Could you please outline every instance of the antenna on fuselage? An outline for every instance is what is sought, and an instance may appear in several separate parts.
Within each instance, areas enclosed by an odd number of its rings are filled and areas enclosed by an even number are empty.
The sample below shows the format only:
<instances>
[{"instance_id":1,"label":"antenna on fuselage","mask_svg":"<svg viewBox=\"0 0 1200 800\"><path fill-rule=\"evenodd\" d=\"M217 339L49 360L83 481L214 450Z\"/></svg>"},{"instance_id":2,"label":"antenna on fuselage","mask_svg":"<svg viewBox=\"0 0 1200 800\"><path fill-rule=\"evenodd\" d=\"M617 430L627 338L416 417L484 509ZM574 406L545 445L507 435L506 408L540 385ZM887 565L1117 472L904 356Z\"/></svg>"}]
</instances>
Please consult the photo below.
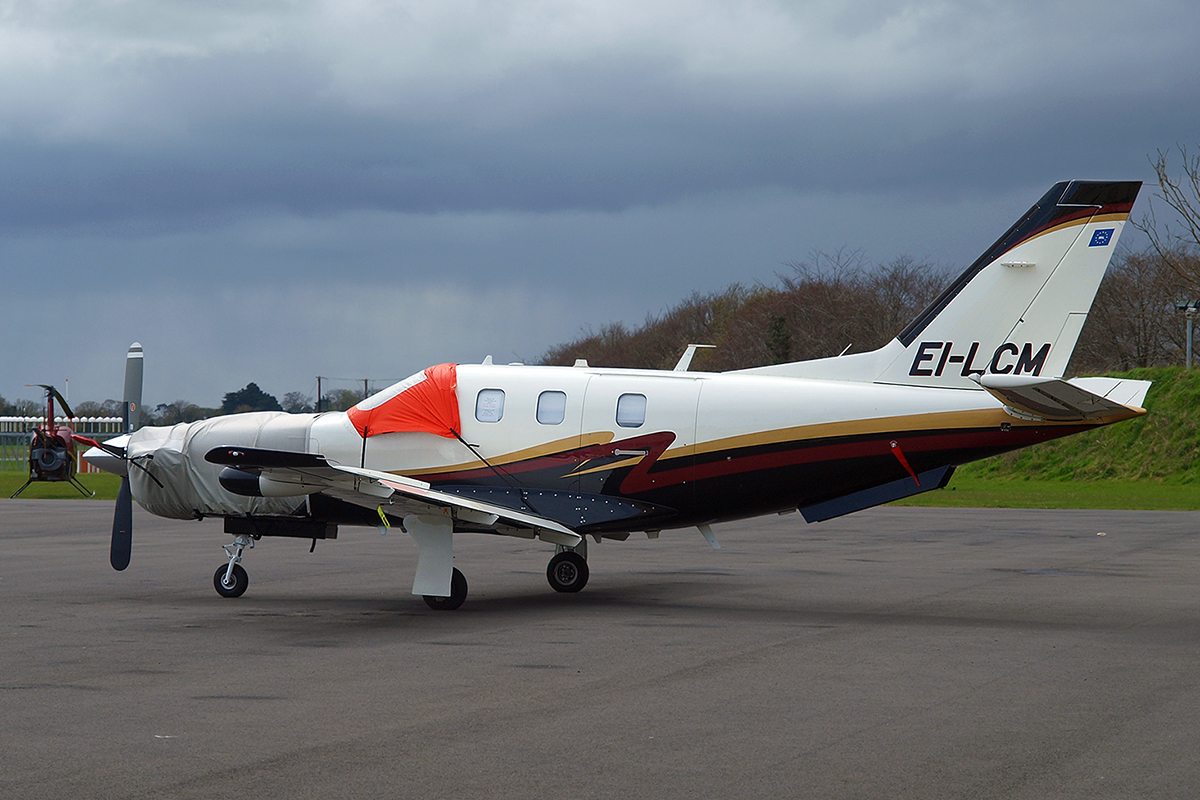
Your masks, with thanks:
<instances>
[{"instance_id":1,"label":"antenna on fuselage","mask_svg":"<svg viewBox=\"0 0 1200 800\"><path fill-rule=\"evenodd\" d=\"M696 352L699 348L711 349L716 347L716 345L704 344L688 344L683 354L673 369L673 371L688 371L688 370Z\"/></svg>"}]
</instances>

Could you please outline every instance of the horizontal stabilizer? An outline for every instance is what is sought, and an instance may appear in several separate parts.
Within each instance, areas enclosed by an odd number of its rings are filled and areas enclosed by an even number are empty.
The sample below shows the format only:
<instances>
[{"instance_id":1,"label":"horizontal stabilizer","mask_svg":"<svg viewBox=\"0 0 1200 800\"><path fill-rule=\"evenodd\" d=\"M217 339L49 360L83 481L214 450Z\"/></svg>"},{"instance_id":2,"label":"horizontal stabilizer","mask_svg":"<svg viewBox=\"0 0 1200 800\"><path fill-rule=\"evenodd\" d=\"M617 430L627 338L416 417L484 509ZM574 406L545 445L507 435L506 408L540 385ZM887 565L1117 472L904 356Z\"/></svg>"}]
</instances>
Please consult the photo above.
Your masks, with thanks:
<instances>
[{"instance_id":1,"label":"horizontal stabilizer","mask_svg":"<svg viewBox=\"0 0 1200 800\"><path fill-rule=\"evenodd\" d=\"M1144 406L1145 397L1152 383L1151 381L1102 377L1071 378L1068 382L1077 387L1102 396L1111 401L1127 406L1139 408Z\"/></svg>"},{"instance_id":2,"label":"horizontal stabilizer","mask_svg":"<svg viewBox=\"0 0 1200 800\"><path fill-rule=\"evenodd\" d=\"M1060 379L988 374L977 377L981 386L1011 409L1045 420L1062 421L1075 421L1108 419L1112 421L1138 416L1145 413L1139 405L1143 400L1151 382L1144 381L1098 378L1084 378L1068 381Z\"/></svg>"}]
</instances>

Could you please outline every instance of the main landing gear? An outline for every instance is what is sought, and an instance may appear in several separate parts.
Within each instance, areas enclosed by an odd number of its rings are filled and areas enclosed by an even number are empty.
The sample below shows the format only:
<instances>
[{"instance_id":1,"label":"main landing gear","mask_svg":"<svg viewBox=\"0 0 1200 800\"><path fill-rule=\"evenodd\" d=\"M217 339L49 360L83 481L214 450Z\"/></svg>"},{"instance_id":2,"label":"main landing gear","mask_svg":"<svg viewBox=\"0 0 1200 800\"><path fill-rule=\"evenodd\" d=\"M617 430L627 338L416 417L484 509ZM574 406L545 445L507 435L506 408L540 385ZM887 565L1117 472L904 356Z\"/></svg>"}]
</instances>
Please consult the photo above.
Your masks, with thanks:
<instances>
[{"instance_id":1,"label":"main landing gear","mask_svg":"<svg viewBox=\"0 0 1200 800\"><path fill-rule=\"evenodd\" d=\"M555 591L565 593L575 593L581 591L587 584L590 572L585 557L578 552L568 549L564 549L551 559L547 568L547 578L550 585ZM422 595L423 600L431 609L448 611L458 609L464 602L468 592L468 585L465 577L459 569L453 568L449 596Z\"/></svg>"},{"instance_id":2,"label":"main landing gear","mask_svg":"<svg viewBox=\"0 0 1200 800\"><path fill-rule=\"evenodd\" d=\"M565 593L573 593L581 591L586 585L590 574L586 559L586 544L582 543L574 549L559 546L557 554L551 559L547 568L547 578L550 585L555 591Z\"/></svg>"},{"instance_id":3,"label":"main landing gear","mask_svg":"<svg viewBox=\"0 0 1200 800\"><path fill-rule=\"evenodd\" d=\"M589 570L585 556L574 550L563 548L550 560L547 570L547 578L553 590L564 593L573 593L581 591L587 584L589 576ZM431 609L448 611L458 609L466 599L468 588L466 578L460 570L453 568L449 596L422 595L423 600Z\"/></svg>"},{"instance_id":4,"label":"main landing gear","mask_svg":"<svg viewBox=\"0 0 1200 800\"><path fill-rule=\"evenodd\" d=\"M218 568L214 576L214 585L217 592L224 597L238 597L245 593L248 586L248 575L246 571L239 563L242 559L244 549L254 547L254 540L250 535L240 534L235 537L233 543L222 546L229 559L228 564Z\"/></svg>"},{"instance_id":5,"label":"main landing gear","mask_svg":"<svg viewBox=\"0 0 1200 800\"><path fill-rule=\"evenodd\" d=\"M467 580L459 569L452 567L448 596L429 593L445 587L444 569L449 568L453 557L449 524L437 518L423 517L407 517L405 521L406 528L420 546L416 579L414 581L413 594L419 594L431 609L441 611L455 610L463 605L468 592ZM548 582L555 591L563 593L577 593L586 586L589 576L586 542L582 542L574 547L559 546L549 563L546 571Z\"/></svg>"},{"instance_id":6,"label":"main landing gear","mask_svg":"<svg viewBox=\"0 0 1200 800\"><path fill-rule=\"evenodd\" d=\"M464 574L455 567L452 571L450 591L450 596L423 595L423 600L432 610L454 610L460 607L465 600L468 592L468 586Z\"/></svg>"}]
</instances>

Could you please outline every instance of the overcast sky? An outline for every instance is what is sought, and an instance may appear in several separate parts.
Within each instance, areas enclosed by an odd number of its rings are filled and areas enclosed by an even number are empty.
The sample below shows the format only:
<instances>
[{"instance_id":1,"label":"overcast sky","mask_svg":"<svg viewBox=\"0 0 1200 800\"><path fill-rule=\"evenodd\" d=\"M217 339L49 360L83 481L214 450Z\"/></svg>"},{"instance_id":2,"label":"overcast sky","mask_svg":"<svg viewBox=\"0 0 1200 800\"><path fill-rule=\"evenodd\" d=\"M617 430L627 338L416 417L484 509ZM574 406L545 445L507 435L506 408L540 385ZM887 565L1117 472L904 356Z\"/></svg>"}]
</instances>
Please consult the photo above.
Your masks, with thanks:
<instances>
[{"instance_id":1,"label":"overcast sky","mask_svg":"<svg viewBox=\"0 0 1200 800\"><path fill-rule=\"evenodd\" d=\"M393 380L442 361L535 360L550 347L618 319L634 324L693 293L763 282L817 251L859 250L873 263L907 255L956 272L976 257L1055 181L1074 178L1154 181L1147 156L1177 143L1200 145L1200 7L1193 0L902 2L850 0L787 2L697 0L324 2L0 1L0 326L0 396L39 399L25 383L69 383L71 400L118 398L128 343L140 340L146 352L146 404L185 399L207 406L254 380L270 394L315 393L315 375Z\"/></svg>"}]
</instances>

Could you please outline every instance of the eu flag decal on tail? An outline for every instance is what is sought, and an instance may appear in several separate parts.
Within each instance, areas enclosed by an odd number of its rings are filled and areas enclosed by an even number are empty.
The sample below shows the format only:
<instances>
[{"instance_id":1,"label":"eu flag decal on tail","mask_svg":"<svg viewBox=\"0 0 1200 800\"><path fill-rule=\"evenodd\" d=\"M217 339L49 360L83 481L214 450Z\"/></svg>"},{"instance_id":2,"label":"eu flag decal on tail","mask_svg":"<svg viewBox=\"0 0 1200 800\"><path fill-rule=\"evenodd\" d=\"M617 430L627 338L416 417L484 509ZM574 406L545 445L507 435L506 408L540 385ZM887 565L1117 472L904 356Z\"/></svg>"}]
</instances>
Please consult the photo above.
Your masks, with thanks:
<instances>
[{"instance_id":1,"label":"eu flag decal on tail","mask_svg":"<svg viewBox=\"0 0 1200 800\"><path fill-rule=\"evenodd\" d=\"M1107 246L1110 242L1114 233L1115 228L1108 228L1104 229L1099 229L1095 230L1088 247L1100 247Z\"/></svg>"}]
</instances>

